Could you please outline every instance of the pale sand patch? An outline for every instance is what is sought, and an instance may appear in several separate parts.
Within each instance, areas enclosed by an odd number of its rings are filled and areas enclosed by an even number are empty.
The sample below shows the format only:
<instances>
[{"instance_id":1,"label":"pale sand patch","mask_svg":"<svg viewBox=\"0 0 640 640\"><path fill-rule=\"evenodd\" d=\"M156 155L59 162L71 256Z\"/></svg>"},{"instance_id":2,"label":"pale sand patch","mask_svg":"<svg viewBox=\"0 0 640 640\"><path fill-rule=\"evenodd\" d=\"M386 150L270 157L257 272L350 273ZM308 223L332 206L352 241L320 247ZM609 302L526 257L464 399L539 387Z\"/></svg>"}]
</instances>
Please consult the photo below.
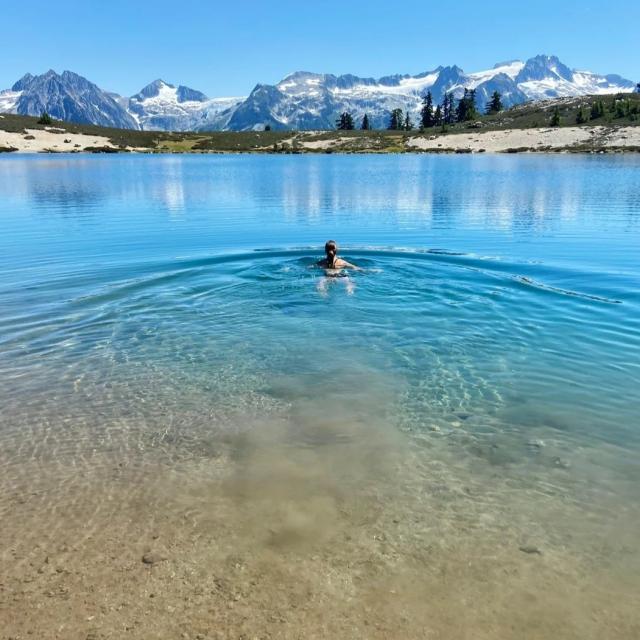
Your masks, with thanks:
<instances>
[{"instance_id":1,"label":"pale sand patch","mask_svg":"<svg viewBox=\"0 0 640 640\"><path fill-rule=\"evenodd\" d=\"M640 128L634 127L610 128L598 126L592 127L542 128L461 133L444 136L432 136L431 138L415 137L407 140L407 147L423 150L452 149L468 149L472 151L503 152L509 149L524 147L534 149L552 148L550 149L566 148L587 143L594 143L598 147L633 146L640 145Z\"/></svg>"},{"instance_id":2,"label":"pale sand patch","mask_svg":"<svg viewBox=\"0 0 640 640\"><path fill-rule=\"evenodd\" d=\"M0 146L16 148L19 152L36 153L50 150L62 152L80 151L89 146L117 148L107 137L74 133L66 131L56 130L26 129L26 133L0 131ZM26 135L35 137L33 139L25 139Z\"/></svg>"},{"instance_id":3,"label":"pale sand patch","mask_svg":"<svg viewBox=\"0 0 640 640\"><path fill-rule=\"evenodd\" d=\"M340 137L335 139L314 140L301 142L300 146L303 148L312 150L319 149L323 150L335 147L344 144L349 143L355 139L351 137Z\"/></svg>"},{"instance_id":4,"label":"pale sand patch","mask_svg":"<svg viewBox=\"0 0 640 640\"><path fill-rule=\"evenodd\" d=\"M640 146L640 127L624 127L606 130L604 134L606 146L621 147L631 147Z\"/></svg>"},{"instance_id":5,"label":"pale sand patch","mask_svg":"<svg viewBox=\"0 0 640 640\"><path fill-rule=\"evenodd\" d=\"M443 440L428 449L412 448L383 424L350 427L357 440L334 438L344 422L322 429L322 447L290 446L292 431L285 425L270 425L211 448L211 454L190 460L178 442L138 450L134 459L118 454L118 447L87 458L67 453L56 459L9 465L1 484L0 573L0 637L70 640L135 640L189 638L338 638L348 640L428 639L521 640L637 639L635 527L624 527L625 517L613 517L600 531L563 492L540 494L533 488L518 490L513 477L504 481L482 465L468 469L455 450L444 458L432 454L450 448ZM87 463L69 464L69 457Z\"/></svg>"}]
</instances>

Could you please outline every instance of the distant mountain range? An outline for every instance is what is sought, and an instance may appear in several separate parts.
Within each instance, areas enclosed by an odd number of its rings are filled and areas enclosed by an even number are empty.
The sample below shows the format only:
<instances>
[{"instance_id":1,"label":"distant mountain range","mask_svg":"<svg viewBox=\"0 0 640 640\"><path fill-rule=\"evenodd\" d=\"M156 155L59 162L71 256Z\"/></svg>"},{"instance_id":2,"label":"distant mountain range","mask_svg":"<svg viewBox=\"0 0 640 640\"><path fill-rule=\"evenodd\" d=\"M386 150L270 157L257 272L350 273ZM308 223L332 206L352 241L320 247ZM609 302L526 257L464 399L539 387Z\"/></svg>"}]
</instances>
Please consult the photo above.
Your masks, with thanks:
<instances>
[{"instance_id":1,"label":"distant mountain range","mask_svg":"<svg viewBox=\"0 0 640 640\"><path fill-rule=\"evenodd\" d=\"M467 73L457 66L440 67L417 75L394 75L376 79L345 75L319 74L301 71L289 75L275 85L257 84L248 97L209 98L201 92L181 85L176 87L159 79L146 86L136 95L128 97L105 91L81 76L69 71L58 74L52 70L38 76L26 74L9 89L0 92L0 111L35 116L46 110L55 119L129 129L176 131L237 130L258 130L269 124L273 129L332 129L339 113L350 111L358 121L367 112L374 128L385 128L390 110L397 108L409 111L418 120L422 97L429 90L438 104L446 91L460 98L465 88L475 88L479 108L483 108L494 90L500 91L504 106L559 97L634 91L635 83L618 75L601 75L569 68L555 56L539 55L526 61L515 60L496 64L491 70Z\"/></svg>"}]
</instances>

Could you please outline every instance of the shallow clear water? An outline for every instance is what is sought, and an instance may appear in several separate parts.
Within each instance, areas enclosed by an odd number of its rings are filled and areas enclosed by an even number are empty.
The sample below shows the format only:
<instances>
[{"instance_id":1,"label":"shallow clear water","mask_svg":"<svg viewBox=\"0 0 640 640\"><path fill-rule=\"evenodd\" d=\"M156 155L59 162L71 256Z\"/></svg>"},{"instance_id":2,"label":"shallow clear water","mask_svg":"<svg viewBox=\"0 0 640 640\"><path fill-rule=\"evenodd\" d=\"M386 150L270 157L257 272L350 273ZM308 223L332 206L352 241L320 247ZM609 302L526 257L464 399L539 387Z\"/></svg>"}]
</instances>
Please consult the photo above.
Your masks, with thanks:
<instances>
[{"instance_id":1,"label":"shallow clear water","mask_svg":"<svg viewBox=\"0 0 640 640\"><path fill-rule=\"evenodd\" d=\"M238 553L266 564L280 586L270 598L246 595L253 629L271 628L255 611L279 606L288 611L299 580L306 580L325 610L335 610L350 626L330 629L293 617L285 633L362 637L362 613L411 637L453 632L481 637L551 637L633 637L640 622L630 602L637 592L640 454L640 160L634 157L208 156L126 157L0 157L0 399L0 438L2 539L12 594L23 572L62 538L75 541L82 572L98 548L134 534L150 543L168 536L188 560L196 555L192 532L225 531L199 549L199 563L216 565ZM314 265L327 238L338 239L344 256L364 268L343 278L328 278ZM552 609L560 598L575 614L575 621ZM370 637L387 637L384 626L368 629ZM435 592L448 599L429 611ZM295 565L298 572L291 584L282 576ZM360 562L376 567L363 579Z\"/></svg>"}]
</instances>

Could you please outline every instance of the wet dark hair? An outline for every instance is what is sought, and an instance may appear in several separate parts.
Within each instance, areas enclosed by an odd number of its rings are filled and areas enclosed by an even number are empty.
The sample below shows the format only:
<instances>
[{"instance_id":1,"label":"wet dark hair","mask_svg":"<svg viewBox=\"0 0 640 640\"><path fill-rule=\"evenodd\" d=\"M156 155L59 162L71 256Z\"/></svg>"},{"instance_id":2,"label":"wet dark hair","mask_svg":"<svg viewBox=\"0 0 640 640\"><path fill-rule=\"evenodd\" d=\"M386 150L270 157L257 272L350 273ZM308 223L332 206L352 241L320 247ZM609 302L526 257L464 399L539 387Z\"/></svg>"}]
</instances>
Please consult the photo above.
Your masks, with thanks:
<instances>
[{"instance_id":1,"label":"wet dark hair","mask_svg":"<svg viewBox=\"0 0 640 640\"><path fill-rule=\"evenodd\" d=\"M332 240L330 240L325 243L325 252L327 255L330 253L336 254L338 249L336 241Z\"/></svg>"}]
</instances>

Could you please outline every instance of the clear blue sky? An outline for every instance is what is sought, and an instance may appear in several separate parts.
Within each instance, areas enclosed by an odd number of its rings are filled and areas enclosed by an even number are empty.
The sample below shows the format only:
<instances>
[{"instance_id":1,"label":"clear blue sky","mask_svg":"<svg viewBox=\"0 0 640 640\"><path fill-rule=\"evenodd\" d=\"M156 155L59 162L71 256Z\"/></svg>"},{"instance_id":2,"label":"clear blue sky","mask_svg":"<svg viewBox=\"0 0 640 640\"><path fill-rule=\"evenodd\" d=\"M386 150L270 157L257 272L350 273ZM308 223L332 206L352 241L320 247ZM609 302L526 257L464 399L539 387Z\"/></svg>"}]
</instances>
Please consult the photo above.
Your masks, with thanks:
<instances>
[{"instance_id":1,"label":"clear blue sky","mask_svg":"<svg viewBox=\"0 0 640 640\"><path fill-rule=\"evenodd\" d=\"M640 82L640 1L616 3L588 0L523 0L377 1L360 2L353 0L314 2L274 0L269 2L202 0L111 0L57 1L30 0L4 3L2 11L2 63L0 67L0 88L7 88L26 72L41 73L50 68L75 70L103 88L130 96L158 76L175 84L184 84L213 96L247 94L257 82L274 83L291 71L302 70L376 77L394 73L418 73L443 64L457 64L467 71L481 70L506 59L530 57L538 53L557 54L568 66L603 73L617 73Z\"/></svg>"}]
</instances>

